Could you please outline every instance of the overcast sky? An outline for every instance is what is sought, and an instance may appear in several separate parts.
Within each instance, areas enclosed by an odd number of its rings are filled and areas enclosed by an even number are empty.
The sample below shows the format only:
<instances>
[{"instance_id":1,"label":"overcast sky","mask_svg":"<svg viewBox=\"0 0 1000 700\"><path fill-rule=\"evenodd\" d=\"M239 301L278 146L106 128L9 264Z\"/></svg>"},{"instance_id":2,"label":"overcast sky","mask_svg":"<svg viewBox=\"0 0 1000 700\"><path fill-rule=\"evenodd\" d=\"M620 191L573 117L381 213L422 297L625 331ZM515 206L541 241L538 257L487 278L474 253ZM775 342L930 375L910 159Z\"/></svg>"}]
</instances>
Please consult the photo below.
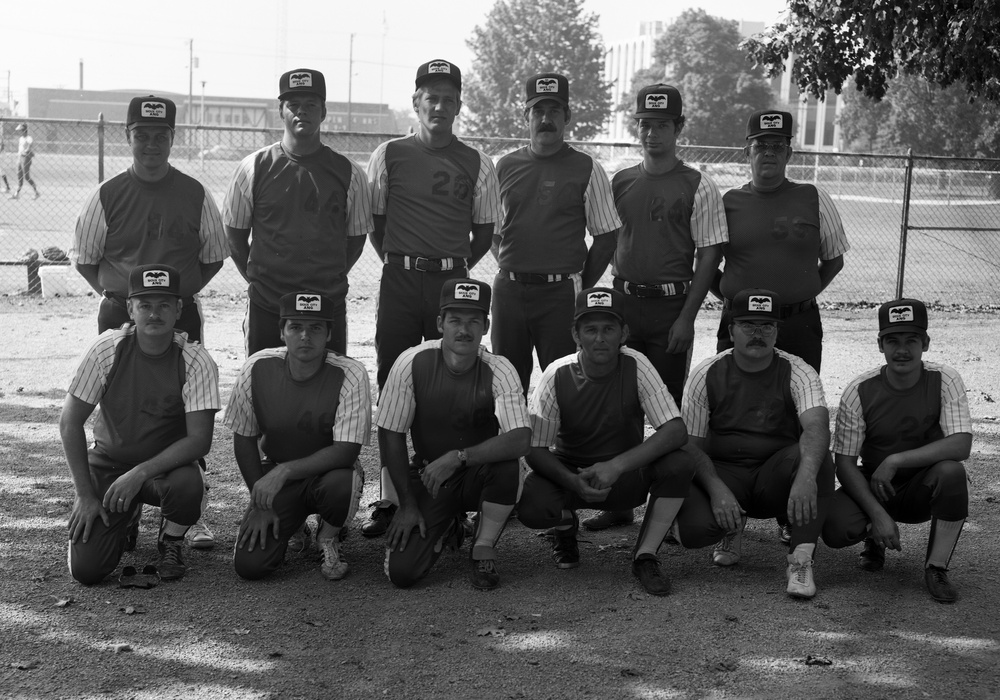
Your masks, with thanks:
<instances>
[{"instance_id":1,"label":"overcast sky","mask_svg":"<svg viewBox=\"0 0 1000 700\"><path fill-rule=\"evenodd\" d=\"M14 98L21 99L27 87L78 88L81 59L84 65L84 88L187 93L189 88L189 39L199 64L193 71L193 95L200 96L204 80L207 95L262 97L276 95L278 74L294 67L311 67L325 72L330 101L347 101L350 65L354 65L350 97L357 102L387 102L393 107L408 107L416 65L434 58L445 58L466 71L471 67L471 53L465 43L475 26L483 24L494 0L440 0L434 3L411 0L362 0L352 3L341 0L243 0L235 3L212 0L175 0L158 4L111 0L101 3L81 3L64 0L36 0L5 11L0 39L0 91L5 100L9 81ZM585 0L586 11L599 15L601 33L606 44L636 36L640 20L670 19L689 7L703 7L709 14L772 24L785 9L785 0L679 0L669 3L626 3L621 0ZM672 14L655 15L647 13L654 6ZM628 5L641 7L641 14Z\"/></svg>"}]
</instances>

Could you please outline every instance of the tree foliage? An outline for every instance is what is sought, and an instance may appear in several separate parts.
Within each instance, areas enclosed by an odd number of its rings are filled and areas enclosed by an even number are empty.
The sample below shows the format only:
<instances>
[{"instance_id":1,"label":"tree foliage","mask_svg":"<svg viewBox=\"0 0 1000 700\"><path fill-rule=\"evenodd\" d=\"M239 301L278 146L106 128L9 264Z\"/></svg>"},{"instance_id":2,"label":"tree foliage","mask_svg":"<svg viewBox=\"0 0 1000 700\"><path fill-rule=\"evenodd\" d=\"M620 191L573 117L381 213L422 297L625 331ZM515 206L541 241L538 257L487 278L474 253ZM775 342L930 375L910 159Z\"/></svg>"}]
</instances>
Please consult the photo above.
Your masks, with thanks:
<instances>
[{"instance_id":1,"label":"tree foliage","mask_svg":"<svg viewBox=\"0 0 1000 700\"><path fill-rule=\"evenodd\" d=\"M876 99L884 98L893 78L900 74L918 76L941 87L963 84L970 98L982 97L993 102L1000 102L1000 19L995 0L789 0L787 20L776 24L763 34L747 40L744 44L752 58L774 75L781 73L786 59L793 54L792 78L802 91L820 98L830 89L838 92L851 76L863 95Z\"/></svg>"},{"instance_id":2,"label":"tree foliage","mask_svg":"<svg viewBox=\"0 0 1000 700\"><path fill-rule=\"evenodd\" d=\"M618 107L631 113L635 106L635 96L640 88L653 82L662 81L675 86L681 91L687 121L680 138L684 142L705 145L732 146L744 143L746 119L753 111L774 106L774 97L761 69L749 62L744 51L739 48L741 40L737 22L709 15L702 9L684 11L657 40L653 53L654 68L636 73L630 94ZM648 80L652 74L658 75L654 80ZM634 123L629 128L634 134Z\"/></svg>"},{"instance_id":3,"label":"tree foliage","mask_svg":"<svg viewBox=\"0 0 1000 700\"><path fill-rule=\"evenodd\" d=\"M465 120L467 132L474 135L504 137L524 137L526 132L523 116L524 88L526 79L535 73L554 72L566 75L570 83L570 104L572 119L567 129L567 136L584 140L599 132L609 113L609 85L603 80L604 48L598 30L597 15L583 12L583 0L498 0L488 15L483 26L476 26L467 44L474 55L472 71L466 79L463 91L464 108L470 112Z\"/></svg>"},{"instance_id":4,"label":"tree foliage","mask_svg":"<svg viewBox=\"0 0 1000 700\"><path fill-rule=\"evenodd\" d=\"M846 94L840 120L842 136L850 149L901 154L911 147L918 154L960 157L1000 157L1000 142L997 131L1000 120L1000 106L991 104L970 104L964 87L957 85L944 88L915 76L902 76L889 83L884 100L876 101L855 90Z\"/></svg>"}]
</instances>

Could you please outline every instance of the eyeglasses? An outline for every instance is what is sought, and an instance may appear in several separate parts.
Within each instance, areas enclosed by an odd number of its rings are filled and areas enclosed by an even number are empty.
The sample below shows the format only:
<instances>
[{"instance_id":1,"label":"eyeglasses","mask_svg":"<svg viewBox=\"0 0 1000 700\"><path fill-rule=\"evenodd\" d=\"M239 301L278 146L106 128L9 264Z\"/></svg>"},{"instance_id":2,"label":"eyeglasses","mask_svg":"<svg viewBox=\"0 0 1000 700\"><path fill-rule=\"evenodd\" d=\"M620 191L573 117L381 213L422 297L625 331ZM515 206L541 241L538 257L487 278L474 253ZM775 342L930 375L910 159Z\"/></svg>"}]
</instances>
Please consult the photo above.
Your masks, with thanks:
<instances>
[{"instance_id":1,"label":"eyeglasses","mask_svg":"<svg viewBox=\"0 0 1000 700\"><path fill-rule=\"evenodd\" d=\"M750 144L751 150L755 153L770 153L779 154L784 153L788 145L782 142L761 142L755 141Z\"/></svg>"},{"instance_id":2,"label":"eyeglasses","mask_svg":"<svg viewBox=\"0 0 1000 700\"><path fill-rule=\"evenodd\" d=\"M764 323L760 324L752 322L741 321L736 323L736 324L745 335L752 336L755 332L759 331L761 336L768 337L773 336L777 328L776 324L772 323Z\"/></svg>"}]
</instances>

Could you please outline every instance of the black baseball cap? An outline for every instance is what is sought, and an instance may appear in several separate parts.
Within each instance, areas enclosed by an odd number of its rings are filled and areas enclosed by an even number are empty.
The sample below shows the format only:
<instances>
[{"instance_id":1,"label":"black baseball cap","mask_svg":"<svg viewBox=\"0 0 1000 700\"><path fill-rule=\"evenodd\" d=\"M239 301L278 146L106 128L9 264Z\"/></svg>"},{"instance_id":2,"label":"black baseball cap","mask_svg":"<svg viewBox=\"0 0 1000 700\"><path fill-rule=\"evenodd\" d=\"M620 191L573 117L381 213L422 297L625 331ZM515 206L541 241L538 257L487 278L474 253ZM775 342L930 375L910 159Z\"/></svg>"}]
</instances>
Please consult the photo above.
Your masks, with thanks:
<instances>
[{"instance_id":1,"label":"black baseball cap","mask_svg":"<svg viewBox=\"0 0 1000 700\"><path fill-rule=\"evenodd\" d=\"M743 289L736 294L731 303L731 317L733 321L754 320L780 322L780 313L781 301L779 296L771 290L756 288Z\"/></svg>"},{"instance_id":2,"label":"black baseball cap","mask_svg":"<svg viewBox=\"0 0 1000 700\"><path fill-rule=\"evenodd\" d=\"M325 79L322 73L316 70L307 68L301 68L289 71L283 74L279 81L279 100L283 100L292 94L305 93L317 95L324 101L326 100L326 88Z\"/></svg>"},{"instance_id":3,"label":"black baseball cap","mask_svg":"<svg viewBox=\"0 0 1000 700\"><path fill-rule=\"evenodd\" d=\"M450 308L465 308L479 310L489 314L492 291L490 285L482 281L465 278L454 278L446 281L443 286L440 295L440 310L443 311Z\"/></svg>"},{"instance_id":4,"label":"black baseball cap","mask_svg":"<svg viewBox=\"0 0 1000 700\"><path fill-rule=\"evenodd\" d=\"M127 128L138 126L165 126L173 130L175 126L176 116L176 106L174 102L167 98L151 95L141 97L136 97L131 100L128 107L126 124Z\"/></svg>"},{"instance_id":5,"label":"black baseball cap","mask_svg":"<svg viewBox=\"0 0 1000 700\"><path fill-rule=\"evenodd\" d=\"M529 109L539 102L548 99L556 101L566 108L569 104L569 83L567 78L563 75L555 73L544 73L531 76L526 82L526 88L525 109Z\"/></svg>"},{"instance_id":6,"label":"black baseball cap","mask_svg":"<svg viewBox=\"0 0 1000 700\"><path fill-rule=\"evenodd\" d=\"M747 123L747 140L761 136L772 135L783 137L788 139L792 139L793 121L791 113L777 110L760 110L752 114Z\"/></svg>"},{"instance_id":7,"label":"black baseball cap","mask_svg":"<svg viewBox=\"0 0 1000 700\"><path fill-rule=\"evenodd\" d=\"M683 115L683 102L679 91L676 87L662 83L644 87L639 90L636 101L636 112L632 115L634 119L650 118L675 119Z\"/></svg>"},{"instance_id":8,"label":"black baseball cap","mask_svg":"<svg viewBox=\"0 0 1000 700\"><path fill-rule=\"evenodd\" d=\"M574 322L586 314L599 312L611 314L624 323L624 312L625 296L620 292L612 288L597 287L583 290L577 295L575 303Z\"/></svg>"},{"instance_id":9,"label":"black baseball cap","mask_svg":"<svg viewBox=\"0 0 1000 700\"><path fill-rule=\"evenodd\" d=\"M894 301L887 302L880 306L878 314L879 320L879 337L894 333L926 333L928 326L928 318L926 306L923 302L915 299L899 299Z\"/></svg>"},{"instance_id":10,"label":"black baseball cap","mask_svg":"<svg viewBox=\"0 0 1000 700\"><path fill-rule=\"evenodd\" d=\"M180 297L180 281L178 271L172 266L161 264L145 264L133 268L129 274L128 298L147 295L166 295Z\"/></svg>"},{"instance_id":11,"label":"black baseball cap","mask_svg":"<svg viewBox=\"0 0 1000 700\"><path fill-rule=\"evenodd\" d=\"M460 69L455 65L443 59L435 59L419 66L416 73L415 84L416 88L420 88L423 85L434 80L441 79L449 80L460 92L462 88L462 78Z\"/></svg>"},{"instance_id":12,"label":"black baseball cap","mask_svg":"<svg viewBox=\"0 0 1000 700\"><path fill-rule=\"evenodd\" d=\"M313 291L301 291L283 295L279 300L279 316L281 320L292 319L319 320L332 322L334 318L334 311L333 302L328 298Z\"/></svg>"}]
</instances>

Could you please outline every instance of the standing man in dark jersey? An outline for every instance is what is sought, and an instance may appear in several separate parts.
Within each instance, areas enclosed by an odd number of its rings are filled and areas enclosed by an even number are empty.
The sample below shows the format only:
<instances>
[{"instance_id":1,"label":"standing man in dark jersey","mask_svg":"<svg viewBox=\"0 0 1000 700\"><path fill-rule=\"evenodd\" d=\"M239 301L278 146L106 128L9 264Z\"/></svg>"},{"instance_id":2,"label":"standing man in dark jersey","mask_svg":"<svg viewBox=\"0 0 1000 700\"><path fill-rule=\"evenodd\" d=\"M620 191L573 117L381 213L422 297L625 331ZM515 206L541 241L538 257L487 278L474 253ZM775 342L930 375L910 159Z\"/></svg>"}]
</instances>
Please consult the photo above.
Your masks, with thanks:
<instances>
[{"instance_id":1,"label":"standing man in dark jersey","mask_svg":"<svg viewBox=\"0 0 1000 700\"><path fill-rule=\"evenodd\" d=\"M571 116L568 78L557 73L542 73L527 79L524 118L529 130L530 144L502 157L497 166L503 217L500 229L494 236L492 250L500 266L494 284L492 350L512 361L527 394L532 371L532 349L537 353L540 368L576 350L571 331L575 295L583 288L594 287L608 265L620 223L612 200L610 183L604 170L592 157L565 144L564 133ZM593 239L589 251L585 239L589 230Z\"/></svg>"},{"instance_id":2,"label":"standing man in dark jersey","mask_svg":"<svg viewBox=\"0 0 1000 700\"><path fill-rule=\"evenodd\" d=\"M238 374L223 422L233 431L235 458L252 497L241 524L233 564L242 578L257 579L265 577L281 566L289 540L312 512L322 517L315 539L323 555L322 575L331 580L343 579L350 567L339 551L339 537L342 527L355 514L363 485L363 472L357 460L361 447L369 442L371 408L368 375L362 363L326 349L336 314L333 301L309 290L287 294L279 299L280 334L285 346L252 354Z\"/></svg>"},{"instance_id":3,"label":"standing man in dark jersey","mask_svg":"<svg viewBox=\"0 0 1000 700\"><path fill-rule=\"evenodd\" d=\"M751 181L740 188L729 191L723 196L730 240L723 248L725 265L717 291L725 303L718 331L718 351L733 347L729 332L731 299L739 290L753 287L773 290L784 302L781 310L782 330L776 347L803 359L819 373L821 368L823 331L816 297L844 267L843 255L850 249L841 219L829 195L813 184L792 182L784 175L792 153L793 126L791 113L774 110L756 111L748 120L745 153L751 168Z\"/></svg>"},{"instance_id":4,"label":"standing man in dark jersey","mask_svg":"<svg viewBox=\"0 0 1000 700\"><path fill-rule=\"evenodd\" d=\"M530 432L524 398L516 372L507 359L486 351L479 343L489 327L490 286L473 279L447 279L442 286L437 324L441 339L430 340L403 352L392 367L378 405L376 419L381 457L400 496L400 506L388 529L385 570L393 584L406 589L427 575L448 539L461 538L466 511L479 512L471 552L470 582L479 589L494 589L499 583L495 547L517 499L519 480L518 458L527 454ZM408 460L406 434L409 430L415 454Z\"/></svg>"},{"instance_id":5,"label":"standing man in dark jersey","mask_svg":"<svg viewBox=\"0 0 1000 700\"><path fill-rule=\"evenodd\" d=\"M359 165L322 144L320 130L327 113L325 78L321 72L303 67L283 74L279 81L279 112L285 129L281 141L247 156L238 166L226 196L222 214L233 262L250 285L248 310L244 325L247 356L261 349L283 346L279 332L279 297L297 290L308 289L330 298L334 304L334 320L327 348L346 355L347 348L346 295L349 287L348 273L361 255L367 234L372 231L370 193L365 172Z\"/></svg>"},{"instance_id":6,"label":"standing man in dark jersey","mask_svg":"<svg viewBox=\"0 0 1000 700\"><path fill-rule=\"evenodd\" d=\"M901 299L883 304L879 310L878 344L887 364L862 373L849 383L841 397L833 445L840 488L836 493L823 532L824 543L837 549L865 540L858 564L867 571L880 571L884 565L886 548L901 550L897 522L912 523L931 521L924 571L926 588L934 599L944 604L956 601L957 593L947 576L950 560L968 515L969 483L963 463L970 455L973 437L966 390L960 375L949 366L921 359L929 347L927 308L916 299Z\"/></svg>"},{"instance_id":7,"label":"standing man in dark jersey","mask_svg":"<svg viewBox=\"0 0 1000 700\"><path fill-rule=\"evenodd\" d=\"M643 87L637 95L635 122L644 160L615 174L612 181L615 203L622 223L612 264L613 286L625 294L625 320L629 327L628 346L646 354L679 407L689 368L694 336L694 323L721 260L723 244L729 240L720 190L708 175L686 165L676 156L677 140L685 123L681 94L673 85L659 84ZM584 527L595 531L634 521L633 512L605 512L583 521Z\"/></svg>"},{"instance_id":8,"label":"standing man in dark jersey","mask_svg":"<svg viewBox=\"0 0 1000 700\"><path fill-rule=\"evenodd\" d=\"M210 450L214 428L214 415L220 408L217 366L201 344L188 342L186 335L175 331L175 321L182 310L181 283L177 270L167 265L139 265L130 272L126 305L134 324L110 329L98 336L84 353L68 391L60 419L60 434L76 493L69 523L69 567L73 578L86 585L96 584L115 569L127 545L131 522L143 503L160 507L158 576L166 580L181 578L187 570L182 554L185 531L198 520L204 487L199 462ZM99 404L100 409L94 424L94 442L88 451L85 424Z\"/></svg>"},{"instance_id":9,"label":"standing man in dark jersey","mask_svg":"<svg viewBox=\"0 0 1000 700\"><path fill-rule=\"evenodd\" d=\"M469 270L489 251L495 224L499 218L499 194L494 164L488 156L465 144L453 135L454 122L461 108L462 77L459 67L441 59L427 62L417 69L412 103L420 124L413 135L383 143L373 152L367 168L372 187L375 228L369 239L384 265L380 285L376 329L377 384L381 390L398 355L425 339L441 338L437 320L440 292L446 280L469 277ZM384 464L381 470L381 497L361 532L370 538L384 533L399 502Z\"/></svg>"},{"instance_id":10,"label":"standing man in dark jersey","mask_svg":"<svg viewBox=\"0 0 1000 700\"><path fill-rule=\"evenodd\" d=\"M527 462L532 472L527 476L518 508L519 519L529 528L553 528L552 558L559 569L578 568L580 559L577 537L579 508L630 509L646 502L645 516L632 555L632 571L648 594L663 596L671 590L669 577L661 571L656 553L689 492L695 464L683 448L688 434L671 396L644 354L623 346L629 330L624 321L624 295L614 289L594 288L580 292L575 303L573 335L580 351L549 364L531 398L532 440ZM656 432L644 439L644 417Z\"/></svg>"}]
</instances>

